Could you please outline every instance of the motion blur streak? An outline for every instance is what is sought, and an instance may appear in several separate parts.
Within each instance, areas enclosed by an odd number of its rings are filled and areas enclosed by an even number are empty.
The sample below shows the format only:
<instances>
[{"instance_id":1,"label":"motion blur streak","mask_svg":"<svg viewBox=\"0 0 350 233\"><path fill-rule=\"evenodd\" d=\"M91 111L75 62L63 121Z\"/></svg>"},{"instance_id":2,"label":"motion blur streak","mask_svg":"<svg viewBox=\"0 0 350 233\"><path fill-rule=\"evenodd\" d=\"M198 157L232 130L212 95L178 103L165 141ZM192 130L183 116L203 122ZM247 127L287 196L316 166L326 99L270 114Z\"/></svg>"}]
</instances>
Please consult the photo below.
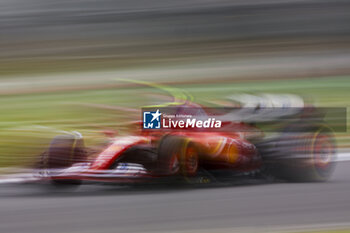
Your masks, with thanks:
<instances>
[{"instance_id":1,"label":"motion blur streak","mask_svg":"<svg viewBox=\"0 0 350 233\"><path fill-rule=\"evenodd\" d=\"M0 3L0 59L1 74L6 75L49 71L57 72L86 69L116 69L142 65L170 65L168 64L214 61L220 65L233 61L235 66L242 66L249 70L258 68L279 69L280 63L284 66L290 63L289 69L294 69L293 73L284 72L283 77L310 76L329 74L335 70L343 75L348 70L349 33L349 1L299 1L287 0L277 1L273 0L261 1L200 1L196 0L162 1L157 0L145 1L114 1L104 0L96 2L88 0L66 1L20 0L5 0ZM295 70L295 65L300 66L308 65L301 70ZM240 74L233 73L231 77L237 78ZM266 75L260 73L262 78ZM276 78L276 74L271 78Z\"/></svg>"},{"instance_id":2,"label":"motion blur streak","mask_svg":"<svg viewBox=\"0 0 350 233\"><path fill-rule=\"evenodd\" d=\"M280 232L285 230L300 231L330 229L350 229L349 167L350 153L349 117L350 85L350 1L342 0L107 0L0 0L0 194L0 232L178 232L210 230L214 231L255 232L259 230ZM79 162L91 162L115 137L136 134L141 107L183 103L211 107L248 107L258 111L264 107L283 107L292 97L305 106L345 109L342 126L346 130L334 132L338 158L327 158L322 139L318 143L320 167L330 161L339 161L333 177L328 183L276 183L269 179L257 180L255 170L252 179L238 179L228 187L219 182L202 189L173 186L162 187L151 186L130 188L90 185L74 190L62 190L26 184L47 176L45 157L52 139L58 135L65 135L70 141L83 138L90 154L87 158L77 160L85 170L87 165ZM298 140L286 136L279 144L279 153ZM276 141L264 144L269 152L276 149ZM339 122L339 115L334 114L326 120ZM297 155L310 154L314 150L307 149ZM272 131L264 131L264 136L274 136ZM143 173L146 168L133 164ZM246 123L251 114L243 116ZM39 167L40 177L33 169ZM68 161L61 158L58 163ZM255 126L255 121L247 123ZM126 168L119 164L117 168Z\"/></svg>"}]
</instances>

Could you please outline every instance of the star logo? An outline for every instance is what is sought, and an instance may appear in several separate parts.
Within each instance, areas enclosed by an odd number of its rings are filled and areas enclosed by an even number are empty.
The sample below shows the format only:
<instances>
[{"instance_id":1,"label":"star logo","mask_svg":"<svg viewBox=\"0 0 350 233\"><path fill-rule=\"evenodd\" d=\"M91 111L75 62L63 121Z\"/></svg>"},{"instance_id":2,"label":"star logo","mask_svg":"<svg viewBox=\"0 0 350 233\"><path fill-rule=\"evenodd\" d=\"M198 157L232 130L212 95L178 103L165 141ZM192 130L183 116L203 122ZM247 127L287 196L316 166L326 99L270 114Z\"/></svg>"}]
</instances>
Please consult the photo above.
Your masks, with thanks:
<instances>
[{"instance_id":1,"label":"star logo","mask_svg":"<svg viewBox=\"0 0 350 233\"><path fill-rule=\"evenodd\" d=\"M157 109L157 110L155 113L151 113L151 114L153 117L151 121L152 122L155 120L159 121L159 116L161 116L161 113L159 113L159 109Z\"/></svg>"}]
</instances>

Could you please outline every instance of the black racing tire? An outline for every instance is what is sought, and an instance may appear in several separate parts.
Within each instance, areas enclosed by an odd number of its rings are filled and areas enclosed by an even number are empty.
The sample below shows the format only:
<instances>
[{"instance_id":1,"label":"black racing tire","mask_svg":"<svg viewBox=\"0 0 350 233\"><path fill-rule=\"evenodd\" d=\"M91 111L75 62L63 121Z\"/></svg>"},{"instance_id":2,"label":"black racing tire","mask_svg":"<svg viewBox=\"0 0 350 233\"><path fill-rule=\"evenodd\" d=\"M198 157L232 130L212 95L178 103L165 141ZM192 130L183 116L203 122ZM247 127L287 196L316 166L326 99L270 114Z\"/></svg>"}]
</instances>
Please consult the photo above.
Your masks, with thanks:
<instances>
[{"instance_id":1,"label":"black racing tire","mask_svg":"<svg viewBox=\"0 0 350 233\"><path fill-rule=\"evenodd\" d=\"M79 138L74 135L59 135L54 137L51 142L47 151L44 152L41 156L41 168L48 171L49 176L54 176L55 172L53 171L56 169L62 169L67 168L71 166L75 163L82 162L86 162L87 157L86 152L84 146L84 142L82 138ZM81 184L81 180L54 179L54 178L50 180L50 183L56 186L77 186Z\"/></svg>"},{"instance_id":2,"label":"black racing tire","mask_svg":"<svg viewBox=\"0 0 350 233\"><path fill-rule=\"evenodd\" d=\"M157 168L158 172L162 174L173 175L180 175L184 177L192 177L196 176L198 170L199 164L199 150L197 146L187 138L178 136L166 135L161 140L158 147L158 163Z\"/></svg>"},{"instance_id":3,"label":"black racing tire","mask_svg":"<svg viewBox=\"0 0 350 233\"><path fill-rule=\"evenodd\" d=\"M278 138L272 139L257 146L262 156L266 170L269 174L279 179L294 182L322 182L326 181L331 177L336 165L336 142L332 130L325 126L310 126L310 128L301 132L294 132L297 130L290 128Z\"/></svg>"}]
</instances>

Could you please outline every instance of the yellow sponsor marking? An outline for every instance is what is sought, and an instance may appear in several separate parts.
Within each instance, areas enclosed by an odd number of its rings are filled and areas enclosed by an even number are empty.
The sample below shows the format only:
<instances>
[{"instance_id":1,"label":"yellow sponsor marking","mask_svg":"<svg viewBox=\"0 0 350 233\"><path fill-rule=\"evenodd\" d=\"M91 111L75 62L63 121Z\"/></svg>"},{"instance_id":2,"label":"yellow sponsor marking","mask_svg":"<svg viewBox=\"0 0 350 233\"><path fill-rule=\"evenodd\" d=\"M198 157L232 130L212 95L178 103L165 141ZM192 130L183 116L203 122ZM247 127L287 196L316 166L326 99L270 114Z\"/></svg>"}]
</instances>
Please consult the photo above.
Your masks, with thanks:
<instances>
[{"instance_id":1,"label":"yellow sponsor marking","mask_svg":"<svg viewBox=\"0 0 350 233\"><path fill-rule=\"evenodd\" d=\"M235 163L237 161L238 157L238 150L237 146L233 143L231 143L229 150L228 156L230 164L231 163Z\"/></svg>"}]
</instances>

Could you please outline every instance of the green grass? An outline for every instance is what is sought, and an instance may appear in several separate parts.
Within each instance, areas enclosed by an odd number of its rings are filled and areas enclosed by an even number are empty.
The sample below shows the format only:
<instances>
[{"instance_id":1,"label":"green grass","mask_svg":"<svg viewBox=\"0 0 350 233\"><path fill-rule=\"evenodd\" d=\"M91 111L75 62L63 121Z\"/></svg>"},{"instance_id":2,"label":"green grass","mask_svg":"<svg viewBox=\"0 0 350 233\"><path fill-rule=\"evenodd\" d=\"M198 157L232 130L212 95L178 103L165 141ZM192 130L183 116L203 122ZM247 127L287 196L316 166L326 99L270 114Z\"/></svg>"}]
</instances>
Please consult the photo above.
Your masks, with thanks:
<instances>
[{"instance_id":1,"label":"green grass","mask_svg":"<svg viewBox=\"0 0 350 233\"><path fill-rule=\"evenodd\" d=\"M93 144L100 140L101 131L107 129L118 129L122 134L127 132L125 123L131 120L139 120L139 114L127 114L119 110L105 108L105 106L119 106L131 108L139 108L145 105L156 104L148 94L166 94L161 90L145 86L146 87L132 87L120 89L86 90L67 92L10 95L0 97L0 103L2 110L0 116L0 166L9 166L29 164L37 154L41 152L53 136L58 134L60 130L78 130L86 136L88 144ZM203 103L215 99L221 99L236 93L289 93L301 95L314 102L317 106L332 107L345 107L349 105L350 97L350 76L338 77L318 78L287 80L258 81L206 84L192 84L174 86L192 94L195 101Z\"/></svg>"}]
</instances>

